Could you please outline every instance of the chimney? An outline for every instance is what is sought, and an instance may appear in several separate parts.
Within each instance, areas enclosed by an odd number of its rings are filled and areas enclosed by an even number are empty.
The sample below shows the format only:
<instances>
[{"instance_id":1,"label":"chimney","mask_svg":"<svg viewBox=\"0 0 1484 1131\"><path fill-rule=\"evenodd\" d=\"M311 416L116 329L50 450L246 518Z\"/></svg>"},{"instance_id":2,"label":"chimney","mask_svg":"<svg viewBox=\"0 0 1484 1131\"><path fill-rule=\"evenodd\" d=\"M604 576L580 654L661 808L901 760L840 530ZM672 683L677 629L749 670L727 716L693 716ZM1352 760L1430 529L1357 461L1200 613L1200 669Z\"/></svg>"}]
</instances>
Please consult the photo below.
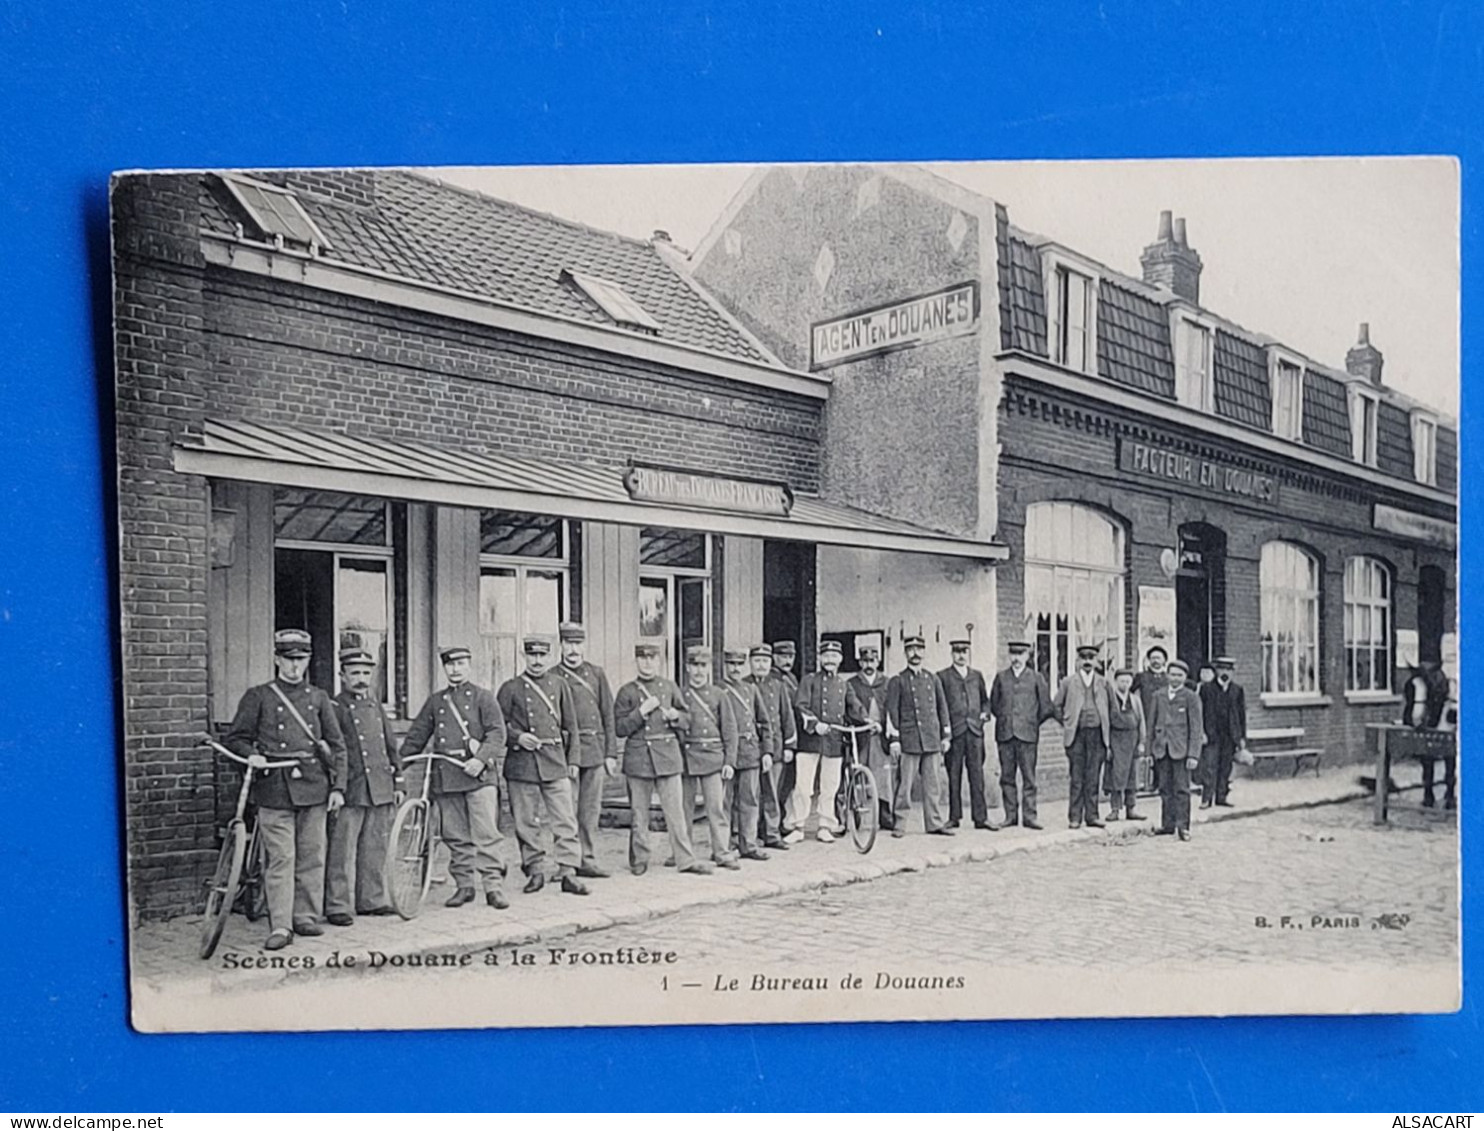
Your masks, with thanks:
<instances>
[{"instance_id":1,"label":"chimney","mask_svg":"<svg viewBox=\"0 0 1484 1131\"><path fill-rule=\"evenodd\" d=\"M1379 387L1382 382L1383 354L1370 343L1369 324L1363 321L1359 326L1358 343L1346 353L1346 371L1353 376L1363 378L1373 385Z\"/></svg>"},{"instance_id":2,"label":"chimney","mask_svg":"<svg viewBox=\"0 0 1484 1131\"><path fill-rule=\"evenodd\" d=\"M672 243L670 234L667 230L661 229L654 229L651 242L656 243Z\"/></svg>"},{"instance_id":3,"label":"chimney","mask_svg":"<svg viewBox=\"0 0 1484 1131\"><path fill-rule=\"evenodd\" d=\"M1158 234L1155 242L1145 248L1141 257L1144 281L1151 285L1165 287L1178 296L1194 304L1199 304L1199 285L1202 263L1200 255L1188 246L1185 218L1172 219L1171 211L1165 210L1160 213Z\"/></svg>"}]
</instances>

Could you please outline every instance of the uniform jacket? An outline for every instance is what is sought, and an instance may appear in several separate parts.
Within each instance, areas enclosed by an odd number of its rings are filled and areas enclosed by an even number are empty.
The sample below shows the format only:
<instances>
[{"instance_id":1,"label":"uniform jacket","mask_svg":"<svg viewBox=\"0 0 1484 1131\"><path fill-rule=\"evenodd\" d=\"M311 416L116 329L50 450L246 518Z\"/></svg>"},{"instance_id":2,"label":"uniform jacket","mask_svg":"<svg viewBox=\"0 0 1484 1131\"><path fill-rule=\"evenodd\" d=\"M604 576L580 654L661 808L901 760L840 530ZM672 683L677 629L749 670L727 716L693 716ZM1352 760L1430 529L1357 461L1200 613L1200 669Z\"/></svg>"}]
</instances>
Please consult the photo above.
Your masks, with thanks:
<instances>
[{"instance_id":1,"label":"uniform jacket","mask_svg":"<svg viewBox=\"0 0 1484 1131\"><path fill-rule=\"evenodd\" d=\"M888 738L899 741L904 754L927 754L942 753L942 741L951 737L951 726L948 705L942 683L936 674L925 668L913 670L910 666L891 678L887 692Z\"/></svg>"},{"instance_id":2,"label":"uniform jacket","mask_svg":"<svg viewBox=\"0 0 1484 1131\"><path fill-rule=\"evenodd\" d=\"M244 758L258 752L271 760L300 759L296 778L294 769L286 768L257 773L252 789L252 800L261 807L276 809L310 807L327 803L331 790L346 790L346 750L336 711L328 694L304 681L293 685L277 680L247 690L222 744ZM287 696L314 734L307 734L272 688L276 685ZM315 744L321 739L329 748L328 758Z\"/></svg>"},{"instance_id":3,"label":"uniform jacket","mask_svg":"<svg viewBox=\"0 0 1484 1131\"><path fill-rule=\"evenodd\" d=\"M703 776L720 772L724 766L736 766L738 755L738 732L731 705L733 696L713 682L699 688L687 687L682 693L689 711L689 727L681 740L686 775Z\"/></svg>"},{"instance_id":4,"label":"uniform jacket","mask_svg":"<svg viewBox=\"0 0 1484 1131\"><path fill-rule=\"evenodd\" d=\"M618 749L614 720L613 696L603 668L584 662L575 669L569 668L564 664L557 664L553 670L568 682L575 706L578 741L578 764L585 768L598 766L608 757L617 757Z\"/></svg>"},{"instance_id":5,"label":"uniform jacket","mask_svg":"<svg viewBox=\"0 0 1484 1131\"><path fill-rule=\"evenodd\" d=\"M469 681L445 688L428 697L406 734L400 752L403 760L420 753L431 743L433 752L461 760L477 756L486 766L478 777L472 777L459 767L443 761L432 762L434 792L439 794L466 792L494 784L496 780L495 768L504 751L506 734L504 719L494 693ZM458 720L463 719L475 749L470 749Z\"/></svg>"},{"instance_id":6,"label":"uniform jacket","mask_svg":"<svg viewBox=\"0 0 1484 1131\"><path fill-rule=\"evenodd\" d=\"M1152 743L1150 753L1155 759L1166 758L1182 760L1199 756L1203 741L1203 722L1200 696L1187 685L1182 687L1172 698L1168 689L1162 690L1153 698L1153 713L1148 722Z\"/></svg>"},{"instance_id":7,"label":"uniform jacket","mask_svg":"<svg viewBox=\"0 0 1484 1131\"><path fill-rule=\"evenodd\" d=\"M571 687L565 679L549 670L538 678L525 673L504 682L496 698L506 723L506 754L504 774L507 781L537 783L566 779L569 765L579 764L577 714ZM536 750L526 750L518 745L519 736L529 733L542 742Z\"/></svg>"},{"instance_id":8,"label":"uniform jacket","mask_svg":"<svg viewBox=\"0 0 1484 1131\"><path fill-rule=\"evenodd\" d=\"M346 805L364 807L392 804L395 790L400 787L401 765L396 742L382 705L368 695L342 690L334 699L337 715L347 748L347 781L345 793Z\"/></svg>"},{"instance_id":9,"label":"uniform jacket","mask_svg":"<svg viewBox=\"0 0 1484 1131\"><path fill-rule=\"evenodd\" d=\"M881 734L867 734L858 736L860 754L863 761L873 762L878 765L884 749L882 744L887 725L887 714L886 703L890 679L878 671L875 681L868 681L860 671L851 676L848 682L847 717L852 725L866 725L874 719L882 728Z\"/></svg>"},{"instance_id":10,"label":"uniform jacket","mask_svg":"<svg viewBox=\"0 0 1484 1131\"><path fill-rule=\"evenodd\" d=\"M1027 664L1018 677L1010 666L997 673L990 692L989 709L995 720L994 736L997 744L1014 740L1033 743L1038 741L1041 724L1054 716L1051 696L1044 677Z\"/></svg>"},{"instance_id":11,"label":"uniform jacket","mask_svg":"<svg viewBox=\"0 0 1484 1131\"><path fill-rule=\"evenodd\" d=\"M623 768L624 775L653 779L684 773L684 765L679 738L690 726L688 706L675 684L659 675L649 679L638 678L622 687L615 697L615 725L617 737L624 741ZM646 717L639 710L640 704L651 694L661 703ZM661 712L664 707L676 708L681 714L674 723L666 721Z\"/></svg>"},{"instance_id":12,"label":"uniform jacket","mask_svg":"<svg viewBox=\"0 0 1484 1131\"><path fill-rule=\"evenodd\" d=\"M1084 685L1081 671L1077 670L1069 673L1063 680L1053 702L1054 713L1062 724L1064 745L1069 748L1074 741L1085 697L1090 693L1098 715L1103 742L1105 747L1109 744L1110 732L1108 703L1111 691L1104 677L1094 671L1090 688Z\"/></svg>"},{"instance_id":13,"label":"uniform jacket","mask_svg":"<svg viewBox=\"0 0 1484 1131\"><path fill-rule=\"evenodd\" d=\"M795 699L795 708L799 722L798 747L800 751L818 753L825 757L838 758L842 756L842 735L833 730L822 736L814 733L813 727L820 722L843 725L847 724L847 697L848 679L837 672L833 676L821 670L807 675L800 682Z\"/></svg>"},{"instance_id":14,"label":"uniform jacket","mask_svg":"<svg viewBox=\"0 0 1484 1131\"><path fill-rule=\"evenodd\" d=\"M742 770L760 768L763 754L773 754L772 722L765 705L760 687L749 679L745 678L736 682L728 680L723 686L731 697L729 704L733 714L737 732L737 769Z\"/></svg>"},{"instance_id":15,"label":"uniform jacket","mask_svg":"<svg viewBox=\"0 0 1484 1131\"><path fill-rule=\"evenodd\" d=\"M982 673L974 668L966 668L964 676L960 676L957 668L951 665L937 673L943 684L948 704L953 738L959 738L966 733L978 736L983 734L985 717L988 712L988 691Z\"/></svg>"},{"instance_id":16,"label":"uniform jacket","mask_svg":"<svg viewBox=\"0 0 1484 1131\"><path fill-rule=\"evenodd\" d=\"M1232 680L1224 691L1217 679L1201 686L1199 692L1207 744L1218 751L1232 752L1246 740L1246 711L1245 692L1241 685Z\"/></svg>"},{"instance_id":17,"label":"uniform jacket","mask_svg":"<svg viewBox=\"0 0 1484 1131\"><path fill-rule=\"evenodd\" d=\"M771 744L769 751L775 760L781 762L785 748L795 749L797 745L797 728L792 705L787 688L783 681L772 675L760 678L750 675L746 678L757 687L764 707L768 714L770 727L769 740Z\"/></svg>"}]
</instances>

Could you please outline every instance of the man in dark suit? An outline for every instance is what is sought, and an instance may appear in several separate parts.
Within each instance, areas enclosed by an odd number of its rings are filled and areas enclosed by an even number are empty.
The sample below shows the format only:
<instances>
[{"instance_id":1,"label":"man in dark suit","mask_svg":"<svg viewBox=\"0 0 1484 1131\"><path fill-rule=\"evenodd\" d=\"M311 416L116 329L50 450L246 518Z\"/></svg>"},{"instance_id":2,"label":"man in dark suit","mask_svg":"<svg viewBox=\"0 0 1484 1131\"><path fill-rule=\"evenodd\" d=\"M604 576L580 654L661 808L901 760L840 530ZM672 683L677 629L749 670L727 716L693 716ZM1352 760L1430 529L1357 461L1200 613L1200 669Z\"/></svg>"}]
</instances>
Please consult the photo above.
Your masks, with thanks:
<instances>
[{"instance_id":1,"label":"man in dark suit","mask_svg":"<svg viewBox=\"0 0 1484 1131\"><path fill-rule=\"evenodd\" d=\"M334 926L351 926L355 913L378 915L394 914L387 891L385 870L387 841L396 806L404 800L404 785L397 745L384 711L371 688L377 662L370 651L349 649L341 654L342 689L334 701L347 749L348 773L344 805L330 827L325 899L326 921Z\"/></svg>"},{"instance_id":2,"label":"man in dark suit","mask_svg":"<svg viewBox=\"0 0 1484 1131\"><path fill-rule=\"evenodd\" d=\"M1006 668L996 674L989 697L989 710L995 721L995 736L1000 766L1000 782L1007 825L1023 824L1026 828L1037 830L1042 828L1037 819L1036 766L1040 727L1053 713L1051 696L1045 679L1029 665L1030 644L1023 641L1012 641L1007 645L1010 661Z\"/></svg>"},{"instance_id":3,"label":"man in dark suit","mask_svg":"<svg viewBox=\"0 0 1484 1131\"><path fill-rule=\"evenodd\" d=\"M1160 768L1161 804L1161 825L1157 835L1177 834L1184 842L1190 838L1190 774L1198 765L1203 736L1203 724L1200 697L1186 685L1188 668L1182 661L1172 660L1168 667L1168 685L1153 697L1153 715L1149 722L1152 739L1152 754Z\"/></svg>"},{"instance_id":4,"label":"man in dark suit","mask_svg":"<svg viewBox=\"0 0 1484 1131\"><path fill-rule=\"evenodd\" d=\"M988 783L990 797L986 796L984 724L989 712L989 693L982 673L969 665L971 642L965 638L950 641L952 664L938 672L948 704L952 733L950 747L945 759L949 790L949 828L958 828L962 818L962 789L965 772L968 780L971 814L975 829L997 831L1000 826L990 821L988 810L1000 806L999 791L992 775Z\"/></svg>"},{"instance_id":5,"label":"man in dark suit","mask_svg":"<svg viewBox=\"0 0 1484 1131\"><path fill-rule=\"evenodd\" d=\"M1084 822L1090 827L1103 828L1099 810L1099 777L1110 739L1109 689L1106 680L1094 669L1100 647L1084 643L1077 648L1078 668L1063 679L1053 702L1054 711L1062 726L1069 767L1068 819L1070 828L1080 828Z\"/></svg>"},{"instance_id":6,"label":"man in dark suit","mask_svg":"<svg viewBox=\"0 0 1484 1131\"><path fill-rule=\"evenodd\" d=\"M1202 808L1216 806L1231 807L1228 797L1230 778L1236 753L1246 747L1246 705L1244 688L1232 679L1236 661L1227 655L1214 659L1215 679L1199 687L1206 741L1202 753Z\"/></svg>"},{"instance_id":7,"label":"man in dark suit","mask_svg":"<svg viewBox=\"0 0 1484 1131\"><path fill-rule=\"evenodd\" d=\"M940 678L924 666L925 640L922 636L907 636L902 642L908 665L888 685L886 705L890 755L899 765L892 836L905 836L905 823L911 812L913 784L921 780L925 831L932 835L955 836L948 826L942 798L942 756L950 746L951 732L947 702Z\"/></svg>"}]
</instances>

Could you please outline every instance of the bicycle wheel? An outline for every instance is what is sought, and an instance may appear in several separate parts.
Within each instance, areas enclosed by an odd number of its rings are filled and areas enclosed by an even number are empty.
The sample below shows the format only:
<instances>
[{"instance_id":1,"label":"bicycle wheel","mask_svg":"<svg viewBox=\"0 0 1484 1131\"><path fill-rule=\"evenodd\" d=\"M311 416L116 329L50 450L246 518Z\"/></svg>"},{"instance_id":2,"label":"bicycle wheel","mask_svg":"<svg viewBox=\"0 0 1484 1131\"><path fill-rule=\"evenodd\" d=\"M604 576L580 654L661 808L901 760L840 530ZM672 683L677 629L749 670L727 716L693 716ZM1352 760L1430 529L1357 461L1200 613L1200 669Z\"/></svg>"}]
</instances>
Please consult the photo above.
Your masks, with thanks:
<instances>
[{"instance_id":1,"label":"bicycle wheel","mask_svg":"<svg viewBox=\"0 0 1484 1131\"><path fill-rule=\"evenodd\" d=\"M263 918L267 913L266 887L264 877L263 843L260 832L255 829L254 836L249 844L240 886L241 890L240 899L241 910L248 921L255 922Z\"/></svg>"},{"instance_id":2,"label":"bicycle wheel","mask_svg":"<svg viewBox=\"0 0 1484 1131\"><path fill-rule=\"evenodd\" d=\"M874 778L867 767L855 765L850 768L848 782L847 822L852 841L858 852L863 854L870 851L876 838L878 823L878 807L877 792Z\"/></svg>"},{"instance_id":3,"label":"bicycle wheel","mask_svg":"<svg viewBox=\"0 0 1484 1131\"><path fill-rule=\"evenodd\" d=\"M403 803L394 820L388 842L387 878L393 905L402 918L410 920L418 915L431 878L431 843L428 824L428 802L416 797Z\"/></svg>"},{"instance_id":4,"label":"bicycle wheel","mask_svg":"<svg viewBox=\"0 0 1484 1131\"><path fill-rule=\"evenodd\" d=\"M207 893L198 952L201 959L210 958L214 952L233 906L244 864L246 852L246 831L242 821L234 819L229 825Z\"/></svg>"}]
</instances>

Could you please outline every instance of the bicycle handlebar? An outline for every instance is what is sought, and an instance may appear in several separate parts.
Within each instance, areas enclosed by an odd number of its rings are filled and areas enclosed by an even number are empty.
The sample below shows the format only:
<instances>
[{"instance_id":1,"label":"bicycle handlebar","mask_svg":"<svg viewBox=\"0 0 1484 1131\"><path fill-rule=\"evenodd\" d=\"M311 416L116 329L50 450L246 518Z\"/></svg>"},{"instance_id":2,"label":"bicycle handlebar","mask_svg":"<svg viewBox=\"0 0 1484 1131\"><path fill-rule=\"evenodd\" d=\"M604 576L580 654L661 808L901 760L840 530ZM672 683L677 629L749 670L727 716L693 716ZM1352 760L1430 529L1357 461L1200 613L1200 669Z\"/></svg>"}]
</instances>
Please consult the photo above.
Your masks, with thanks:
<instances>
[{"instance_id":1,"label":"bicycle handlebar","mask_svg":"<svg viewBox=\"0 0 1484 1131\"><path fill-rule=\"evenodd\" d=\"M294 759L286 761L267 761L265 755L255 755L248 757L241 756L223 745L208 737L204 741L204 745L212 749L216 752L240 764L257 769L273 769L293 767L299 765L302 759Z\"/></svg>"}]
</instances>

